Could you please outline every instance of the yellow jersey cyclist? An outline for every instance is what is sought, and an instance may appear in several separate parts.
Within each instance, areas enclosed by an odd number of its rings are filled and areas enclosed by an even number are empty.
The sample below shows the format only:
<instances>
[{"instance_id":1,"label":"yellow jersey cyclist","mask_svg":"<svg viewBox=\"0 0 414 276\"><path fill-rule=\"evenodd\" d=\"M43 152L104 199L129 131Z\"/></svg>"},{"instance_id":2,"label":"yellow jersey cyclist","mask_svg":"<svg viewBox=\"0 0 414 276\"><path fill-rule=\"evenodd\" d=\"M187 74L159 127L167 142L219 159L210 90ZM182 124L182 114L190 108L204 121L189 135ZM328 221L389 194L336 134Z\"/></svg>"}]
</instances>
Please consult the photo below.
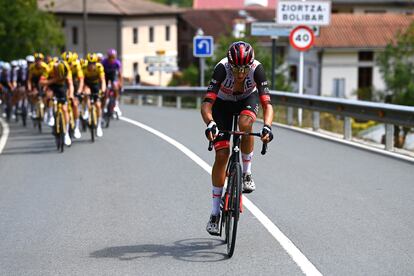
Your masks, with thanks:
<instances>
[{"instance_id":1,"label":"yellow jersey cyclist","mask_svg":"<svg viewBox=\"0 0 414 276\"><path fill-rule=\"evenodd\" d=\"M233 113L239 114L239 130L245 132L251 132L257 115L260 101L263 108L264 125L262 131L262 141L266 143L271 141L273 137L271 126L273 118L273 108L270 101L268 85L263 65L254 58L254 51L251 45L241 40L232 44L228 49L227 56L216 65L201 108L202 117L207 126L206 133L208 140L213 141L216 153L215 160L212 170L212 211L206 229L210 234L215 235L219 234L220 208L221 197L226 176L226 166L230 153L230 134L218 135L220 130L232 130ZM251 163L253 155L254 140L252 136L243 136L241 142L241 149L243 165L243 192L251 192L255 190L255 185L251 173Z\"/></svg>"},{"instance_id":2,"label":"yellow jersey cyclist","mask_svg":"<svg viewBox=\"0 0 414 276\"><path fill-rule=\"evenodd\" d=\"M93 98L96 107L98 119L97 129L96 133L98 137L103 137L102 122L102 114L101 101L100 99L102 92L106 90L106 86L104 69L102 64L98 62L98 56L94 53L88 53L87 58L87 65L83 66L84 82L84 87L83 92ZM89 97L87 103L89 109L90 107L90 100ZM88 116L87 111L85 113L85 120Z\"/></svg>"},{"instance_id":3,"label":"yellow jersey cyclist","mask_svg":"<svg viewBox=\"0 0 414 276\"><path fill-rule=\"evenodd\" d=\"M43 75L40 81L41 85L48 86L52 90L57 102L63 104L63 111L66 121L66 132L64 141L67 146L71 146L71 140L69 134L69 117L67 105L67 97L73 98L73 86L72 75L68 64L63 61L57 61L50 65L50 69L47 73Z\"/></svg>"},{"instance_id":4,"label":"yellow jersey cyclist","mask_svg":"<svg viewBox=\"0 0 414 276\"><path fill-rule=\"evenodd\" d=\"M80 121L79 114L79 105L81 97L81 94L84 83L84 74L76 53L68 52L63 52L61 56L64 61L69 65L72 75L73 84L74 88L74 96L72 100L75 123L74 135L75 139L81 139L81 133L79 129Z\"/></svg>"},{"instance_id":5,"label":"yellow jersey cyclist","mask_svg":"<svg viewBox=\"0 0 414 276\"><path fill-rule=\"evenodd\" d=\"M37 100L37 96L39 95L44 98L44 92L43 88L40 84L40 80L42 76L46 75L49 69L48 65L44 61L44 55L41 53L34 53L33 57L34 59L34 63L30 64L29 69L27 83L28 95L33 109L35 105ZM32 116L35 120L37 112L34 110L32 110ZM33 60L30 56L29 61Z\"/></svg>"}]
</instances>

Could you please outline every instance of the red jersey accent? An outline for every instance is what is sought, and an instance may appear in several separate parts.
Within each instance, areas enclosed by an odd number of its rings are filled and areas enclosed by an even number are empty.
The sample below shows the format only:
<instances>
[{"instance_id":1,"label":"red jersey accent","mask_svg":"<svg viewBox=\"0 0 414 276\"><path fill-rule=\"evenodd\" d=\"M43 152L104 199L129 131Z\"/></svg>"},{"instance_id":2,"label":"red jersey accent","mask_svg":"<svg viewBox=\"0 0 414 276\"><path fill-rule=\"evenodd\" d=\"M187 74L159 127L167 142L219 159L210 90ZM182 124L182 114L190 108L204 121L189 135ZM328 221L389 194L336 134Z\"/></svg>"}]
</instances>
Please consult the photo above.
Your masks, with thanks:
<instances>
[{"instance_id":1,"label":"red jersey accent","mask_svg":"<svg viewBox=\"0 0 414 276\"><path fill-rule=\"evenodd\" d=\"M239 114L242 115L246 115L252 117L255 121L256 119L256 114L253 112L249 110L244 110Z\"/></svg>"},{"instance_id":2,"label":"red jersey accent","mask_svg":"<svg viewBox=\"0 0 414 276\"><path fill-rule=\"evenodd\" d=\"M268 95L261 95L260 98L261 103L263 107L270 102L270 96Z\"/></svg>"},{"instance_id":3,"label":"red jersey accent","mask_svg":"<svg viewBox=\"0 0 414 276\"><path fill-rule=\"evenodd\" d=\"M208 92L207 94L206 92L205 98L208 98L214 101L216 100L217 96L217 94L212 92Z\"/></svg>"},{"instance_id":4,"label":"red jersey accent","mask_svg":"<svg viewBox=\"0 0 414 276\"><path fill-rule=\"evenodd\" d=\"M219 141L215 143L214 146L214 147L216 151L222 149L231 147L230 146L230 142L228 141Z\"/></svg>"}]
</instances>

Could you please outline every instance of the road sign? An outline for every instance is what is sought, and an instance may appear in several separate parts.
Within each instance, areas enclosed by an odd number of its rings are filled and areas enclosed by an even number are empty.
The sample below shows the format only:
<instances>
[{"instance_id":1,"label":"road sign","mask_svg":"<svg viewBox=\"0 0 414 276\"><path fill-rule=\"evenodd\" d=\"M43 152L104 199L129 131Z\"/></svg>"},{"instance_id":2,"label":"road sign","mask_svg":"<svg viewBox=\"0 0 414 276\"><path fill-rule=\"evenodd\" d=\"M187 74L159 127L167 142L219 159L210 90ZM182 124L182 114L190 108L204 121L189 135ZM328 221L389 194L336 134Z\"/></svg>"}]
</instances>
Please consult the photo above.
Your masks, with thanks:
<instances>
[{"instance_id":1,"label":"road sign","mask_svg":"<svg viewBox=\"0 0 414 276\"><path fill-rule=\"evenodd\" d=\"M174 64L161 64L163 65L157 64L151 64L146 68L148 72L163 72L170 73L178 71L178 67Z\"/></svg>"},{"instance_id":2,"label":"road sign","mask_svg":"<svg viewBox=\"0 0 414 276\"><path fill-rule=\"evenodd\" d=\"M289 38L291 46L293 46L296 50L301 51L305 51L312 47L312 46L314 42L314 34L312 29L306 26L299 26L292 30Z\"/></svg>"},{"instance_id":3,"label":"road sign","mask_svg":"<svg viewBox=\"0 0 414 276\"><path fill-rule=\"evenodd\" d=\"M144 59L144 63L148 64L153 63L177 63L177 57L175 56L163 56L159 55L161 56L145 56Z\"/></svg>"},{"instance_id":4,"label":"road sign","mask_svg":"<svg viewBox=\"0 0 414 276\"><path fill-rule=\"evenodd\" d=\"M331 12L331 1L301 1L279 0L277 5L276 12L276 20L278 24L283 25L301 25L322 26L330 24Z\"/></svg>"},{"instance_id":5,"label":"road sign","mask_svg":"<svg viewBox=\"0 0 414 276\"><path fill-rule=\"evenodd\" d=\"M193 39L193 55L196 57L210 57L213 55L214 47L214 41L212 36L195 36Z\"/></svg>"},{"instance_id":6,"label":"road sign","mask_svg":"<svg viewBox=\"0 0 414 276\"><path fill-rule=\"evenodd\" d=\"M290 27L282 27L278 24L274 22L253 22L251 25L251 35L256 36L273 36L284 37L288 37L292 28Z\"/></svg>"}]
</instances>

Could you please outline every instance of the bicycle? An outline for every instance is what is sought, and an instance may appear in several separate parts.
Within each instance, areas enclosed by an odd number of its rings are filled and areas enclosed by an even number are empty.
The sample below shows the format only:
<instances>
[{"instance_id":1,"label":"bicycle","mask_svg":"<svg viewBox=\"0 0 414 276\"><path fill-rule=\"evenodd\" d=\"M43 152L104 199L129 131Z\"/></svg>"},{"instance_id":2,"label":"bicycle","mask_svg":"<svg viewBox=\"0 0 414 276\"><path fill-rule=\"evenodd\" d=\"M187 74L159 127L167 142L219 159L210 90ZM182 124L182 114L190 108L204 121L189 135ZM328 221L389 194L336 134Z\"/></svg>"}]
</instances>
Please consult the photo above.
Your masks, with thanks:
<instances>
[{"instance_id":1,"label":"bicycle","mask_svg":"<svg viewBox=\"0 0 414 276\"><path fill-rule=\"evenodd\" d=\"M55 114L55 119L54 132L56 141L57 149L61 151L60 152L64 153L64 141L66 133L66 121L63 110L63 103L59 102L58 104L57 102L57 106Z\"/></svg>"},{"instance_id":2,"label":"bicycle","mask_svg":"<svg viewBox=\"0 0 414 276\"><path fill-rule=\"evenodd\" d=\"M44 107L45 107L42 96L40 95L38 95L37 100L35 104L34 110L35 114L36 114L34 118L32 116L33 122L33 124L34 128L38 128L40 134L42 131L42 123L44 119Z\"/></svg>"},{"instance_id":3,"label":"bicycle","mask_svg":"<svg viewBox=\"0 0 414 276\"><path fill-rule=\"evenodd\" d=\"M219 236L222 236L222 229L225 228L225 242L227 245L227 254L230 259L234 252L236 240L239 215L243 212L242 199L242 169L240 161L240 145L242 136L252 136L261 137L261 133L250 133L237 131L238 121L238 114L233 114L233 124L232 131L221 131L218 133L229 134L232 136L232 150L231 155L227 164L226 172L227 178L227 186L224 194L222 198L222 204L220 212L220 231ZM263 143L261 154L264 155L267 151L267 143ZM210 140L208 150L211 151L213 147L213 142Z\"/></svg>"},{"instance_id":4,"label":"bicycle","mask_svg":"<svg viewBox=\"0 0 414 276\"><path fill-rule=\"evenodd\" d=\"M106 107L106 111L104 114L104 116L106 124L106 128L108 128L110 123L111 117L116 116L116 119L119 119L118 113L114 111L116 103L115 95L115 91L113 89L111 85L109 85L107 89L106 101L105 101L107 105Z\"/></svg>"},{"instance_id":5,"label":"bicycle","mask_svg":"<svg viewBox=\"0 0 414 276\"><path fill-rule=\"evenodd\" d=\"M97 128L98 121L97 114L97 110L95 104L94 96L92 94L88 96L90 97L90 103L89 120L88 124L91 132L91 139L93 143L95 140L95 132Z\"/></svg>"},{"instance_id":6,"label":"bicycle","mask_svg":"<svg viewBox=\"0 0 414 276\"><path fill-rule=\"evenodd\" d=\"M73 107L73 103L72 99L69 98L68 101L68 105L69 123L69 133L71 140L74 136L75 124L74 111Z\"/></svg>"}]
</instances>

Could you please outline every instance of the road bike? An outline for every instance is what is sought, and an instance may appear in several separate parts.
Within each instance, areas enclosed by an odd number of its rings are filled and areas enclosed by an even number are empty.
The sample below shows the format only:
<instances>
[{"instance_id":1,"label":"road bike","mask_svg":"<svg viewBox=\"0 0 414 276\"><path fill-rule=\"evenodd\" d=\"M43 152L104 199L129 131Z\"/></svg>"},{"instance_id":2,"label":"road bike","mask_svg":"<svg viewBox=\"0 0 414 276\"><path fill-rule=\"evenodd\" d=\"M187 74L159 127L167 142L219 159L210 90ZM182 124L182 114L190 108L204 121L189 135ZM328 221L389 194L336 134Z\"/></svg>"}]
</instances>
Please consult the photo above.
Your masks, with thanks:
<instances>
[{"instance_id":1,"label":"road bike","mask_svg":"<svg viewBox=\"0 0 414 276\"><path fill-rule=\"evenodd\" d=\"M115 116L116 119L119 119L118 113L114 111L116 103L115 92L111 85L108 85L107 91L105 99L106 109L105 107L104 117L106 124L106 128L108 128L112 117Z\"/></svg>"},{"instance_id":2,"label":"road bike","mask_svg":"<svg viewBox=\"0 0 414 276\"><path fill-rule=\"evenodd\" d=\"M240 214L243 210L242 199L242 183L243 179L240 153L241 136L252 136L261 137L261 133L251 133L238 131L238 113L233 116L233 126L232 131L220 131L220 133L232 135L232 150L231 155L227 164L226 172L227 178L227 187L225 188L225 192L222 198L222 202L220 218L221 218L220 225L220 231L219 236L222 236L222 232L223 226L225 231L225 242L227 245L227 254L230 259L234 252L236 241L238 223ZM263 156L267 151L267 143L263 143L261 153ZM210 141L208 149L210 152L213 147L213 142Z\"/></svg>"},{"instance_id":3,"label":"road bike","mask_svg":"<svg viewBox=\"0 0 414 276\"><path fill-rule=\"evenodd\" d=\"M71 140L74 136L75 124L75 118L73 106L73 103L72 99L69 98L68 101L68 105L69 123L69 133Z\"/></svg>"},{"instance_id":4,"label":"road bike","mask_svg":"<svg viewBox=\"0 0 414 276\"><path fill-rule=\"evenodd\" d=\"M64 142L66 131L66 121L63 110L63 103L59 102L57 105L55 115L54 135L55 135L57 149L61 152L64 152ZM56 104L56 100L54 103Z\"/></svg>"},{"instance_id":5,"label":"road bike","mask_svg":"<svg viewBox=\"0 0 414 276\"><path fill-rule=\"evenodd\" d=\"M97 109L95 105L95 101L94 99L95 97L91 94L89 95L90 99L89 118L88 124L91 134L91 141L94 142L95 140L95 134L97 129L98 123Z\"/></svg>"}]
</instances>

